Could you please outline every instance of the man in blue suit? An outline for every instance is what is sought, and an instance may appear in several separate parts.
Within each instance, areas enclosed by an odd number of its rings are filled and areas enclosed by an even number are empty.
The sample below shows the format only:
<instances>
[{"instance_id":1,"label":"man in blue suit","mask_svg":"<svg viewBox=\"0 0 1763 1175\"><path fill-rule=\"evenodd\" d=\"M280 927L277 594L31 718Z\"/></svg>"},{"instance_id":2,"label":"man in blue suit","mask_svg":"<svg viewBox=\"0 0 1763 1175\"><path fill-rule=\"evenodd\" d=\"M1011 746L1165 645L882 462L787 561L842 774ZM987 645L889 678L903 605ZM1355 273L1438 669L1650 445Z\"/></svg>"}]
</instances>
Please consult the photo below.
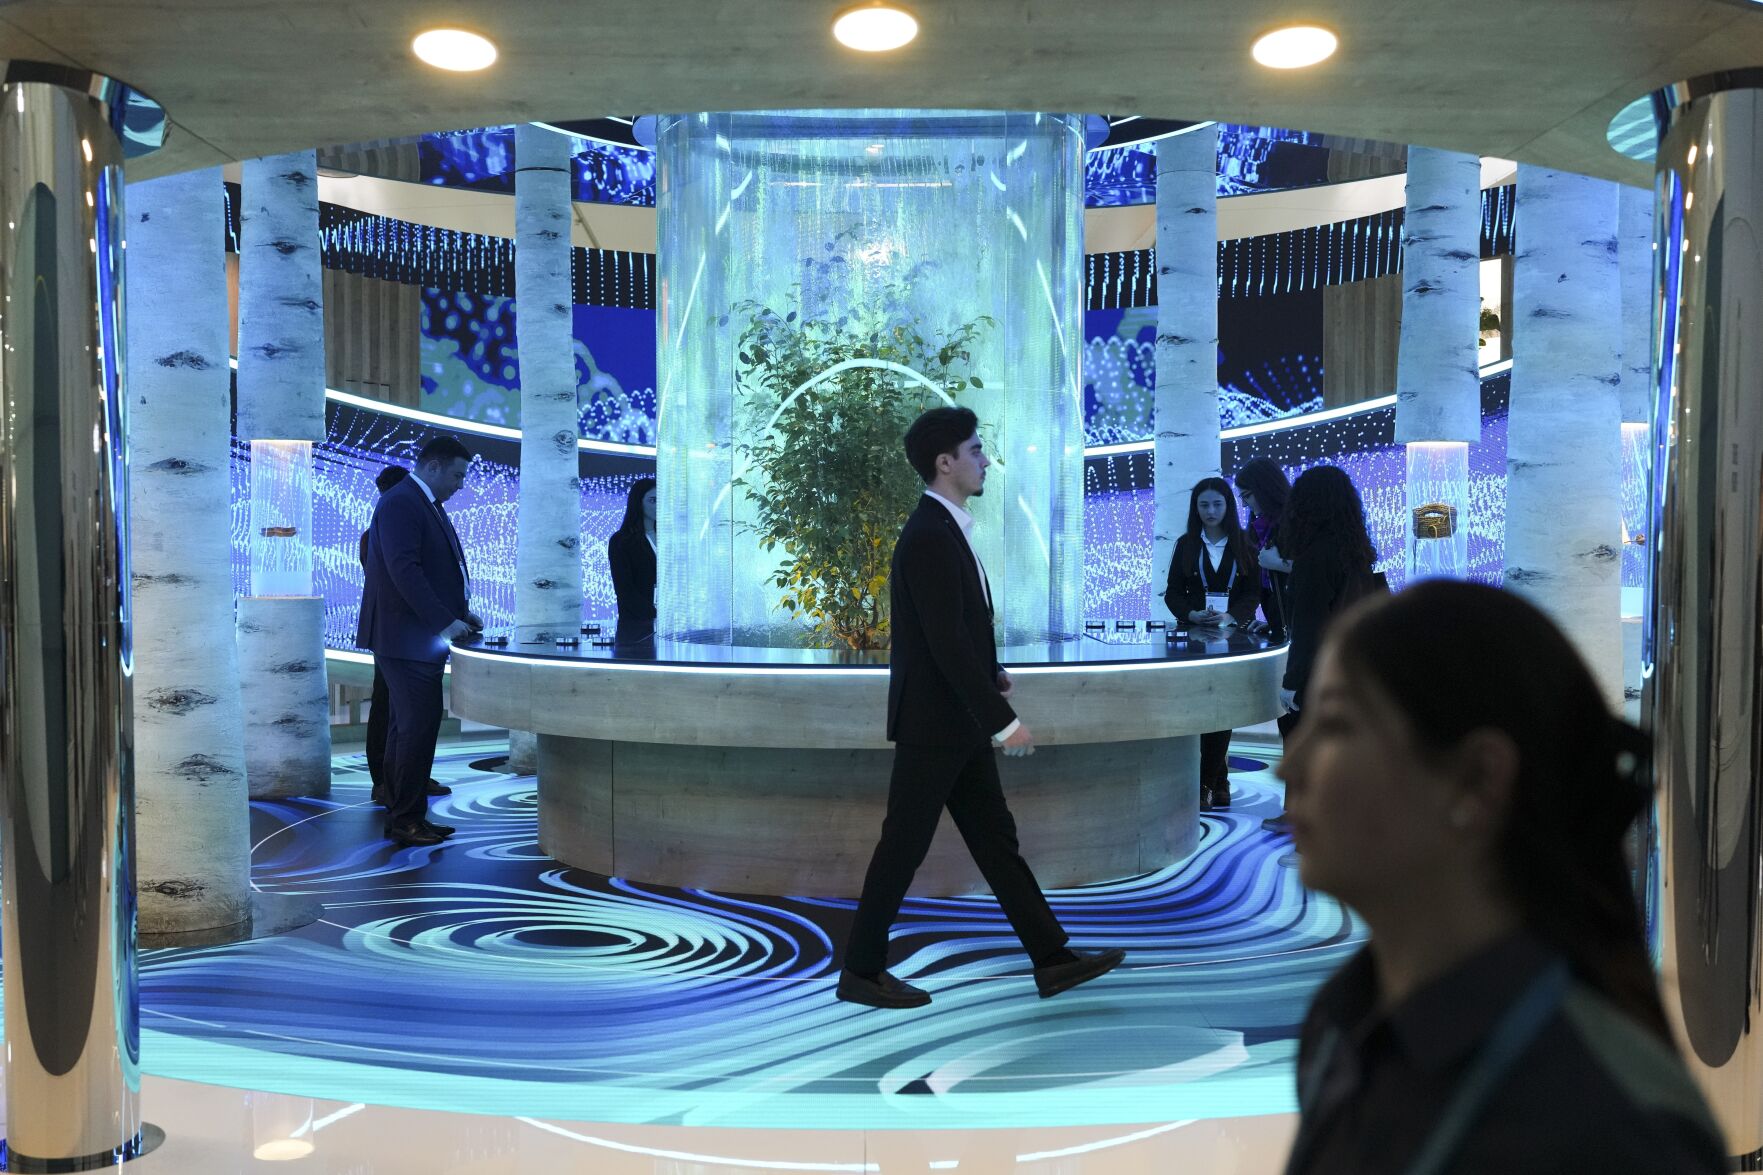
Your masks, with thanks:
<instances>
[{"instance_id":1,"label":"man in blue suit","mask_svg":"<svg viewBox=\"0 0 1763 1175\"><path fill-rule=\"evenodd\" d=\"M442 679L452 640L483 628L482 621L469 610L469 574L466 556L443 504L462 487L472 457L457 438L445 434L429 441L420 451L412 475L380 496L366 538L366 579L356 644L372 650L391 697L384 774L390 792L386 836L404 846L437 845L455 829L428 821L427 786L443 712Z\"/></svg>"}]
</instances>

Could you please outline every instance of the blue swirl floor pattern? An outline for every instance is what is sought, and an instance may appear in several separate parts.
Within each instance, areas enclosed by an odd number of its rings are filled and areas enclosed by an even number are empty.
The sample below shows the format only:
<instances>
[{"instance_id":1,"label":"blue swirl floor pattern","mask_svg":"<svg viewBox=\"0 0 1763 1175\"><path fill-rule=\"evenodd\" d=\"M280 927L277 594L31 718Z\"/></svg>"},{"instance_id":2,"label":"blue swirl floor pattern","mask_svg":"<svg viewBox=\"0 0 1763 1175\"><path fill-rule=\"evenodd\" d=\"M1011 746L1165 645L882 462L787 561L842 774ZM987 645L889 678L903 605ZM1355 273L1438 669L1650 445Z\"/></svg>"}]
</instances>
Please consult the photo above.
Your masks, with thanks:
<instances>
[{"instance_id":1,"label":"blue swirl floor pattern","mask_svg":"<svg viewBox=\"0 0 1763 1175\"><path fill-rule=\"evenodd\" d=\"M1202 846L1189 860L1156 874L1056 892L1051 900L1076 942L1130 947L1129 965L1100 982L1042 1002L1006 922L990 898L910 899L896 928L895 971L933 991L932 1007L895 1014L835 1002L832 958L852 915L851 901L749 897L640 885L561 867L537 851L534 780L472 769L493 745L449 745L436 774L455 788L434 814L460 831L444 848L398 849L382 839L359 755L337 756L332 799L254 804L254 881L263 890L321 898L323 920L294 934L218 947L142 953L143 1067L154 1075L346 1100L445 1110L605 1122L873 1129L1108 1124L1290 1111L1295 1033L1313 989L1361 942L1364 928L1335 903L1304 891L1289 860L1289 843L1263 834L1259 819L1277 809L1279 796L1263 760L1236 755L1234 808L1205 817Z\"/></svg>"}]
</instances>

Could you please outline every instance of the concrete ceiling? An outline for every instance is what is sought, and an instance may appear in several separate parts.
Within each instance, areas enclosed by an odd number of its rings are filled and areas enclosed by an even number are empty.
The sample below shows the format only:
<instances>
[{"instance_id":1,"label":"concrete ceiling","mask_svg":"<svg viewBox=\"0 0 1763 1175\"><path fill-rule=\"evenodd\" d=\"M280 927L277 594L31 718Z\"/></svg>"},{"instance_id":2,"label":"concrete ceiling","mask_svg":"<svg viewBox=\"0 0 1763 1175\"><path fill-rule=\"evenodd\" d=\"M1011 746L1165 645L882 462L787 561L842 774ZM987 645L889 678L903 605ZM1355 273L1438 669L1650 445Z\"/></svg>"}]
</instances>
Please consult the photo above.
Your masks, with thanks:
<instances>
[{"instance_id":1,"label":"concrete ceiling","mask_svg":"<svg viewBox=\"0 0 1763 1175\"><path fill-rule=\"evenodd\" d=\"M1610 118L1629 100L1663 84L1726 68L1763 65L1763 5L1723 0L906 0L923 24L919 41L897 53L873 57L843 51L829 38L830 19L846 0L503 0L18 0L0 7L0 52L92 68L132 83L164 102L175 124L171 143L130 170L139 178L281 151L453 128L624 112L802 107L929 106L1117 112L1186 119L1211 118L1437 146L1641 183L1649 170L1612 152L1603 138ZM1263 70L1247 57L1252 38L1272 25L1299 18L1323 21L1340 32L1341 51L1320 67L1288 73ZM450 22L478 29L499 43L502 60L481 75L448 75L421 65L407 50L416 31Z\"/></svg>"}]
</instances>

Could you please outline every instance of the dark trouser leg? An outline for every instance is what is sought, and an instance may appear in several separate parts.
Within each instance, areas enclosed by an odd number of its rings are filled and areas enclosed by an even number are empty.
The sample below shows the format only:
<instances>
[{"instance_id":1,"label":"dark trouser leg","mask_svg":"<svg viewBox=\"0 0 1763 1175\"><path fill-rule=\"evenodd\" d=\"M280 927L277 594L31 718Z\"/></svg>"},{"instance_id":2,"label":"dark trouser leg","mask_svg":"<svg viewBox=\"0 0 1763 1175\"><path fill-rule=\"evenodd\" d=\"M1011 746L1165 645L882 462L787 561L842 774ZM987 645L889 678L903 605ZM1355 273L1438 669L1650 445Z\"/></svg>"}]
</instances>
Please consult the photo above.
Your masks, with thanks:
<instances>
[{"instance_id":1,"label":"dark trouser leg","mask_svg":"<svg viewBox=\"0 0 1763 1175\"><path fill-rule=\"evenodd\" d=\"M949 811L969 850L1031 959L1040 959L1064 946L1068 939L1020 851L1014 820L1002 792L994 749L989 744L969 755L946 799Z\"/></svg>"},{"instance_id":2,"label":"dark trouser leg","mask_svg":"<svg viewBox=\"0 0 1763 1175\"><path fill-rule=\"evenodd\" d=\"M1228 791L1228 752L1232 730L1206 732L1200 735L1200 782L1202 788L1217 792Z\"/></svg>"},{"instance_id":3,"label":"dark trouser leg","mask_svg":"<svg viewBox=\"0 0 1763 1175\"><path fill-rule=\"evenodd\" d=\"M1276 721L1282 740L1282 745L1288 745L1292 735L1300 721L1301 711L1288 711L1280 715ZM1283 821L1284 817L1283 803L1279 819ZM1264 827L1268 827L1268 822L1264 820Z\"/></svg>"},{"instance_id":4,"label":"dark trouser leg","mask_svg":"<svg viewBox=\"0 0 1763 1175\"><path fill-rule=\"evenodd\" d=\"M888 932L916 872L931 845L945 801L970 751L964 748L896 745L883 832L870 862L847 945L844 967L863 976L882 971L887 965Z\"/></svg>"},{"instance_id":5,"label":"dark trouser leg","mask_svg":"<svg viewBox=\"0 0 1763 1175\"><path fill-rule=\"evenodd\" d=\"M379 792L385 785L386 776L384 767L390 716L389 690L376 658L366 737L365 753L374 791Z\"/></svg>"},{"instance_id":6,"label":"dark trouser leg","mask_svg":"<svg viewBox=\"0 0 1763 1175\"><path fill-rule=\"evenodd\" d=\"M381 658L379 663L387 685L391 710L385 767L391 798L387 816L388 827L399 827L417 822L427 817L427 783L432 767L436 743L442 719L442 678L445 663L388 658Z\"/></svg>"}]
</instances>

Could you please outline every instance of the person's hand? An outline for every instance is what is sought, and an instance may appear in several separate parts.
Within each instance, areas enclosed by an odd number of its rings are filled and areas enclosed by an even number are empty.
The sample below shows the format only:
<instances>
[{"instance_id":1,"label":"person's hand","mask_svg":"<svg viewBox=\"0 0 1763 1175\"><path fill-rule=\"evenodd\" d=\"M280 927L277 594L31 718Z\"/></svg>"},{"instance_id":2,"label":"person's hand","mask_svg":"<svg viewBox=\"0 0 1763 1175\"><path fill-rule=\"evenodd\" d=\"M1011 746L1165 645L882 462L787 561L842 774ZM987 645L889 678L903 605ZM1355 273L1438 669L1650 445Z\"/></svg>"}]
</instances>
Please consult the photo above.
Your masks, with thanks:
<instances>
[{"instance_id":1,"label":"person's hand","mask_svg":"<svg viewBox=\"0 0 1763 1175\"><path fill-rule=\"evenodd\" d=\"M449 643L461 637L472 634L474 630L470 624L463 620L454 620L441 634L441 640Z\"/></svg>"},{"instance_id":2,"label":"person's hand","mask_svg":"<svg viewBox=\"0 0 1763 1175\"><path fill-rule=\"evenodd\" d=\"M1282 557L1276 546L1270 546L1260 551L1258 557L1259 566L1264 569L1275 571L1284 571L1288 570L1286 562Z\"/></svg>"},{"instance_id":3,"label":"person's hand","mask_svg":"<svg viewBox=\"0 0 1763 1175\"><path fill-rule=\"evenodd\" d=\"M1281 710L1285 713L1296 713L1299 709L1295 700L1295 691L1287 689L1280 689L1280 696Z\"/></svg>"},{"instance_id":4,"label":"person's hand","mask_svg":"<svg viewBox=\"0 0 1763 1175\"><path fill-rule=\"evenodd\" d=\"M1007 699L1013 695L1014 681L1006 671L1000 670L997 676L997 687L1001 697Z\"/></svg>"},{"instance_id":5,"label":"person's hand","mask_svg":"<svg viewBox=\"0 0 1763 1175\"><path fill-rule=\"evenodd\" d=\"M1219 623L1220 613L1209 607L1204 609L1191 611L1188 615L1189 622L1201 625L1215 625Z\"/></svg>"},{"instance_id":6,"label":"person's hand","mask_svg":"<svg viewBox=\"0 0 1763 1175\"><path fill-rule=\"evenodd\" d=\"M476 630L481 631L486 627L484 622L481 618L471 611L467 611L464 618L466 623Z\"/></svg>"},{"instance_id":7,"label":"person's hand","mask_svg":"<svg viewBox=\"0 0 1763 1175\"><path fill-rule=\"evenodd\" d=\"M1022 723L1002 744L1004 755L1012 757L1020 757L1034 754L1035 747L1032 734L1026 723Z\"/></svg>"}]
</instances>

